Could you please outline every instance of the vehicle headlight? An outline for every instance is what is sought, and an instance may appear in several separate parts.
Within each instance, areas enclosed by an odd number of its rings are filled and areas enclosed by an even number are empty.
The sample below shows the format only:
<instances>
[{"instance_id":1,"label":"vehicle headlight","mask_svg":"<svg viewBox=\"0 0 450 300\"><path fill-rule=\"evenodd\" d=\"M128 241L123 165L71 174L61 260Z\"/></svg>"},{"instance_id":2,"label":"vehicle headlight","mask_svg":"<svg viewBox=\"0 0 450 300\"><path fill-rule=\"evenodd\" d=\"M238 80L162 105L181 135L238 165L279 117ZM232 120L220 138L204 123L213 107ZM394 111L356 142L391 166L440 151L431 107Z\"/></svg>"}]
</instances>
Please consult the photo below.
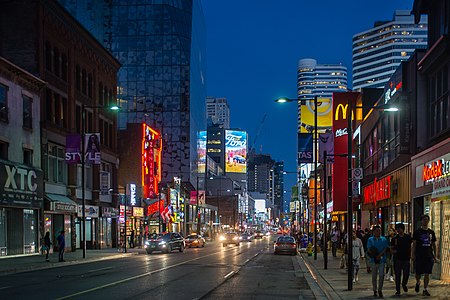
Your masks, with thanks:
<instances>
[{"instance_id":1,"label":"vehicle headlight","mask_svg":"<svg viewBox=\"0 0 450 300\"><path fill-rule=\"evenodd\" d=\"M233 240L237 240L238 238L239 237L234 237Z\"/></svg>"},{"instance_id":2,"label":"vehicle headlight","mask_svg":"<svg viewBox=\"0 0 450 300\"><path fill-rule=\"evenodd\" d=\"M163 241L162 241L157 244L159 245L165 245L167 243Z\"/></svg>"},{"instance_id":3,"label":"vehicle headlight","mask_svg":"<svg viewBox=\"0 0 450 300\"><path fill-rule=\"evenodd\" d=\"M146 247L147 246L150 244L147 240L145 243Z\"/></svg>"},{"instance_id":4,"label":"vehicle headlight","mask_svg":"<svg viewBox=\"0 0 450 300\"><path fill-rule=\"evenodd\" d=\"M226 238L224 236L220 236L219 239L220 241L224 241Z\"/></svg>"}]
</instances>

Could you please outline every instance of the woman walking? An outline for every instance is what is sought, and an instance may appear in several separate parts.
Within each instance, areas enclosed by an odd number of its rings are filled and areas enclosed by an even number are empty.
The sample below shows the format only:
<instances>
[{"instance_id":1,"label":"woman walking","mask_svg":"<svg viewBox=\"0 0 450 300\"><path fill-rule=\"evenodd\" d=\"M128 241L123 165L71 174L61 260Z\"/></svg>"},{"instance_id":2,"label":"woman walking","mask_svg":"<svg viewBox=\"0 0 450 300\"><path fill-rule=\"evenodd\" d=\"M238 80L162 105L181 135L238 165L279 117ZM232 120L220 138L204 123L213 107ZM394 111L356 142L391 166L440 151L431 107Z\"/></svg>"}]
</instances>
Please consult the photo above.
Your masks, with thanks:
<instances>
[{"instance_id":1,"label":"woman walking","mask_svg":"<svg viewBox=\"0 0 450 300\"><path fill-rule=\"evenodd\" d=\"M50 248L52 244L50 238L50 232L46 232L45 236L44 237L43 246L43 250L44 250L46 254L46 258L45 258L48 263L49 261L49 254Z\"/></svg>"}]
</instances>

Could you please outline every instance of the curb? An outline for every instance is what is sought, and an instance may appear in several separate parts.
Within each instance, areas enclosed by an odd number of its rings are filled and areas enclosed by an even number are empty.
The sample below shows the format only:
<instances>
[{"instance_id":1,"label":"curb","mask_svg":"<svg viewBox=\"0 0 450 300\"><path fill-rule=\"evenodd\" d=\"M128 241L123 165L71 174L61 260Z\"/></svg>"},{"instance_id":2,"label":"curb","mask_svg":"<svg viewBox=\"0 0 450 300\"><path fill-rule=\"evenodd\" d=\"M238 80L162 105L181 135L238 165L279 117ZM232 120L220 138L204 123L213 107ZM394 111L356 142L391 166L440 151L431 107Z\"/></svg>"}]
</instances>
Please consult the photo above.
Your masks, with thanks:
<instances>
[{"instance_id":1,"label":"curb","mask_svg":"<svg viewBox=\"0 0 450 300\"><path fill-rule=\"evenodd\" d=\"M302 274L306 279L308 284L316 299L325 299L332 300L338 298L332 296L328 291L319 281L317 276L310 267L303 257L301 253L296 257L300 270L295 269L295 275Z\"/></svg>"},{"instance_id":2,"label":"curb","mask_svg":"<svg viewBox=\"0 0 450 300\"><path fill-rule=\"evenodd\" d=\"M128 257L134 255L138 255L138 252L131 253L124 253L116 254L109 256L96 257L94 258L80 259L71 261L67 261L62 263L52 262L44 266L31 266L26 268L16 269L18 268L13 268L1 271L0 272L0 277L8 275L23 273L32 271L36 271L50 269L63 267L67 266L84 264L89 263L96 261L100 261L118 259Z\"/></svg>"}]
</instances>

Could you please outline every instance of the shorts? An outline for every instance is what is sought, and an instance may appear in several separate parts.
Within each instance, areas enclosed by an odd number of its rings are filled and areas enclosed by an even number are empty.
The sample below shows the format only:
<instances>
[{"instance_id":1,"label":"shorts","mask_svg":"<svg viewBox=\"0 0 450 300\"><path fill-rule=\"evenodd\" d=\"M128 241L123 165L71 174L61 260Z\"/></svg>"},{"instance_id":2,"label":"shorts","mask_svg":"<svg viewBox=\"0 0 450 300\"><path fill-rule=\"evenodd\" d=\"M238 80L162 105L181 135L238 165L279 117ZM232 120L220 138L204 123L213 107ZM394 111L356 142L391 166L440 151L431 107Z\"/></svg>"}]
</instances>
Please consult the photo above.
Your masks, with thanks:
<instances>
[{"instance_id":1,"label":"shorts","mask_svg":"<svg viewBox=\"0 0 450 300\"><path fill-rule=\"evenodd\" d=\"M425 259L416 260L415 263L415 274L417 275L428 274L432 274L432 272L434 261L432 258L423 258Z\"/></svg>"}]
</instances>

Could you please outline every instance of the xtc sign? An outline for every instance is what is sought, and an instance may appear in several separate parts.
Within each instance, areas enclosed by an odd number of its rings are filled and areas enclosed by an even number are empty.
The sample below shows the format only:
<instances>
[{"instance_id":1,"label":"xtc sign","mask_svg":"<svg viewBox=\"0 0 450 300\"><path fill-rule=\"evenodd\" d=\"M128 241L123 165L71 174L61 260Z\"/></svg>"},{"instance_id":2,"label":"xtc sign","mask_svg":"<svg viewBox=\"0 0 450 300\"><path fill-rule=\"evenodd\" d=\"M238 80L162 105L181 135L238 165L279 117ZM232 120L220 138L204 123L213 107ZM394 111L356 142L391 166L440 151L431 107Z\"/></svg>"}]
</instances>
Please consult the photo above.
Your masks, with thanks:
<instances>
[{"instance_id":1,"label":"xtc sign","mask_svg":"<svg viewBox=\"0 0 450 300\"><path fill-rule=\"evenodd\" d=\"M40 207L42 204L43 194L43 179L42 172L39 170L30 168L12 163L10 164L0 162L0 203L3 203L13 205L17 204Z\"/></svg>"}]
</instances>

